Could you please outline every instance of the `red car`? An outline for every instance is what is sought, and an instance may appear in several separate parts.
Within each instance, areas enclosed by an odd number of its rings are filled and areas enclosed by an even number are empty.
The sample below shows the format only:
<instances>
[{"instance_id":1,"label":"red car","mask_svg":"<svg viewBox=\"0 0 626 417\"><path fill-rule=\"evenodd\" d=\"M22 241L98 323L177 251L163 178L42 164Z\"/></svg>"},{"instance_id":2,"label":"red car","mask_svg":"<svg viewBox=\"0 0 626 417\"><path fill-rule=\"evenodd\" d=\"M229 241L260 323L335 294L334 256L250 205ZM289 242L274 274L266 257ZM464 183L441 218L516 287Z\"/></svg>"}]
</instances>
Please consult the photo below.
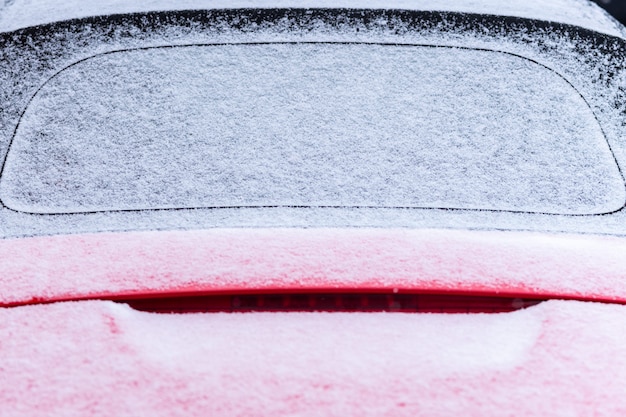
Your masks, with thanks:
<instances>
[{"instance_id":1,"label":"red car","mask_svg":"<svg viewBox=\"0 0 626 417\"><path fill-rule=\"evenodd\" d=\"M574 415L623 416L626 412L626 184L626 30L588 1L527 2L368 2L367 7L350 1L213 2L185 1L173 6L163 1L81 3L15 0L0 5L0 157L0 416L135 415L399 416Z\"/></svg>"}]
</instances>

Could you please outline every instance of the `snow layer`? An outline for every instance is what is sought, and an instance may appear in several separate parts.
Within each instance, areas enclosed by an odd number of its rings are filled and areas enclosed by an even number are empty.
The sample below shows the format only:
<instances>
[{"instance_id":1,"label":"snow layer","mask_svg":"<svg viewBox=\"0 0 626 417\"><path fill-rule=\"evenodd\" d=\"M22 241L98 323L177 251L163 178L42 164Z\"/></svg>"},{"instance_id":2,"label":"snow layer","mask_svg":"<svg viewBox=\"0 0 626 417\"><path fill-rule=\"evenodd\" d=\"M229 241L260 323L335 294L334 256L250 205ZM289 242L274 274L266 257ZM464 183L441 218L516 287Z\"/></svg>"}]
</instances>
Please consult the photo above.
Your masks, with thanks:
<instances>
[{"instance_id":1,"label":"snow layer","mask_svg":"<svg viewBox=\"0 0 626 417\"><path fill-rule=\"evenodd\" d=\"M65 213L112 210L244 206L338 206L462 208L584 214L610 212L624 206L624 184L598 122L578 92L557 74L533 62L507 54L467 49L369 45L281 44L267 45L161 48L107 54L84 61L59 73L40 90L23 116L7 160L1 183L3 203L16 210L40 213Z\"/></svg>"},{"instance_id":2,"label":"snow layer","mask_svg":"<svg viewBox=\"0 0 626 417\"><path fill-rule=\"evenodd\" d=\"M486 315L390 314L314 314L290 313L159 315L134 311L125 305L93 301L0 309L0 401L3 415L92 416L130 415L179 416L404 416L570 416L574 415L619 416L626 412L626 356L626 307L556 300L513 313Z\"/></svg>"},{"instance_id":3,"label":"snow layer","mask_svg":"<svg viewBox=\"0 0 626 417\"><path fill-rule=\"evenodd\" d=\"M136 1L114 0L98 1L68 0L61 2L53 0L13 0L0 7L0 31L6 31L68 19L100 15L151 11L223 8L277 7L376 8L385 9L394 8L403 9L449 11L514 16L560 22L575 25L616 36L625 35L623 27L611 18L598 6L587 0L507 0L445 0L370 0L366 2L354 0L181 0L174 2L167 0L144 0Z\"/></svg>"},{"instance_id":4,"label":"snow layer","mask_svg":"<svg viewBox=\"0 0 626 417\"><path fill-rule=\"evenodd\" d=\"M311 12L292 10L279 17L261 12L203 13L108 20L104 18L84 25L76 22L55 26L54 34L45 29L34 29L3 36L5 59L0 60L0 90L5 104L0 113L0 149L6 153L22 111L40 87L60 70L79 61L113 51L174 45L265 42L311 42L412 44L480 49L512 53L537 62L562 76L588 103L603 131L619 166L626 167L626 131L624 122L626 74L622 53L625 45L618 38L604 38L592 33L555 25L494 18L480 19L463 15L433 15L420 23L403 13ZM221 227L379 227L504 229L619 234L626 234L626 212L621 210L606 216L581 216L471 210L394 209L376 208L314 208L292 207L142 211L45 216L17 212L4 207L0 211L0 233L2 237L50 234L129 230L190 229Z\"/></svg>"},{"instance_id":5,"label":"snow layer","mask_svg":"<svg viewBox=\"0 0 626 417\"><path fill-rule=\"evenodd\" d=\"M162 231L44 237L0 240L0 305L72 299L121 297L139 294L169 294L264 290L387 290L441 292L462 292L546 298L553 297L626 302L626 239L618 238L512 232L487 232L444 230L367 229L319 229L217 229L202 231Z\"/></svg>"}]
</instances>

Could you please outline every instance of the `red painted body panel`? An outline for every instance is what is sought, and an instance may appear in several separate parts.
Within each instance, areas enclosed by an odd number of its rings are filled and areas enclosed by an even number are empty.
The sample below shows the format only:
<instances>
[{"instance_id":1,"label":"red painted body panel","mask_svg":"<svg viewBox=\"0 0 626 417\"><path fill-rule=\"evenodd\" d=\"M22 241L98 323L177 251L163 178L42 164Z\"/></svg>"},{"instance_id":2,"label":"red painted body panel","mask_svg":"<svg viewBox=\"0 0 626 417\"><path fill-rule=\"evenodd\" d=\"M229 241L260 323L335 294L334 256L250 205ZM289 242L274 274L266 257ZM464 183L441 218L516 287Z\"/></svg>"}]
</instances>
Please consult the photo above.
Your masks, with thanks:
<instances>
[{"instance_id":1,"label":"red painted body panel","mask_svg":"<svg viewBox=\"0 0 626 417\"><path fill-rule=\"evenodd\" d=\"M626 239L613 237L485 231L377 229L216 229L196 231L160 231L57 236L0 240L0 303L5 306L44 302L94 298L125 299L150 295L178 295L250 292L296 292L387 291L514 296L530 298L564 298L618 302L626 302L626 265L622 262L626 249Z\"/></svg>"},{"instance_id":2,"label":"red painted body panel","mask_svg":"<svg viewBox=\"0 0 626 417\"><path fill-rule=\"evenodd\" d=\"M377 416L623 416L626 412L626 319L626 306L572 301L550 301L514 313L489 314L268 313L163 315L138 312L120 304L103 301L85 301L0 309L0 415L109 416Z\"/></svg>"}]
</instances>

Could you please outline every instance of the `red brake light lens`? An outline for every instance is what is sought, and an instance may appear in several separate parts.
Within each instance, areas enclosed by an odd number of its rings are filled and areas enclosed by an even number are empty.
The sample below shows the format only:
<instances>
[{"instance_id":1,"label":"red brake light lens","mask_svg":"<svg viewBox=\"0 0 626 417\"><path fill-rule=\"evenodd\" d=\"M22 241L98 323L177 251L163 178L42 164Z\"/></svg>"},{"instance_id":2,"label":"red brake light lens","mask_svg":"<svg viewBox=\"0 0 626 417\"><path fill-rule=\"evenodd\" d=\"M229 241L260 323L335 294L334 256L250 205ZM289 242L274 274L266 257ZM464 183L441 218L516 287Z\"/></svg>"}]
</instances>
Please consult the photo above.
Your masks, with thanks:
<instances>
[{"instance_id":1,"label":"red brake light lens","mask_svg":"<svg viewBox=\"0 0 626 417\"><path fill-rule=\"evenodd\" d=\"M118 301L128 303L135 310L159 313L235 312L393 312L416 313L493 313L510 312L538 304L543 300L506 297L435 294L398 294L364 293L300 293L274 294L240 294L151 298Z\"/></svg>"}]
</instances>

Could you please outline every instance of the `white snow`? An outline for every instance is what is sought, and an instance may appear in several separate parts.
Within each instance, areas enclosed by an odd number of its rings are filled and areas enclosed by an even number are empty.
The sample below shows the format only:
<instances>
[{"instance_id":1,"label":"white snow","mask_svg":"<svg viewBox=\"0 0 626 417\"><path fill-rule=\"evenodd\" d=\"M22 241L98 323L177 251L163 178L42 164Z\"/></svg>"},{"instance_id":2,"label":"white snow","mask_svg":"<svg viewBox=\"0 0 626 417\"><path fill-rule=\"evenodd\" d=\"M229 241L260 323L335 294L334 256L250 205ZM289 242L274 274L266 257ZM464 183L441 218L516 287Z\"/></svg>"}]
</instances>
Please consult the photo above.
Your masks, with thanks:
<instances>
[{"instance_id":1,"label":"white snow","mask_svg":"<svg viewBox=\"0 0 626 417\"><path fill-rule=\"evenodd\" d=\"M626 310L625 306L553 300L512 314L484 315L354 314L245 314L149 315L105 300L0 308L0 415L219 415L438 416L461 415L622 415L626 405ZM0 208L0 302L7 304L143 293L264 289L342 288L459 291L626 301L625 238L581 234L549 234L544 231L625 234L624 215L570 216L460 210L337 209L319 210L275 209L193 210L42 216L16 212ZM455 96L477 101L490 112L470 116L482 122L514 123L515 117L531 117L523 132L506 131L525 146L507 162L513 164L561 161L559 169L528 170L568 192L541 194L545 188L518 190L511 176L501 182L526 210L611 210L624 193L613 188L620 182L594 118L600 122L621 166L626 159L618 92L623 85L620 62L607 62L595 47L544 35L536 42L524 35L448 34L338 33L327 32L236 35L228 41L324 40L414 43L481 48L518 53L555 70L571 83L571 87L548 69L511 58L475 59L483 53L464 49L440 60L462 62L467 73L485 81L489 94L474 96L448 79L419 84L424 91L440 90L442 109ZM97 124L125 133L137 127L134 138L146 146L160 122L130 126L133 121L106 118L120 93L149 80L167 100L140 101L118 112L134 116L147 104L160 111L178 104L166 88L174 69L186 77L174 82L199 109L206 105L196 90L213 88L203 79L190 78L184 52L174 60L154 50L149 61L132 60L138 52L88 59L50 81L35 98L24 119L2 187L20 177L22 189L8 189L23 209L37 209L23 190L54 193L55 199L38 208L96 207L117 197L115 208L132 208L135 203L161 205L171 197L194 203L196 196L179 195L179 187L162 188L166 198L148 194L159 190L150 184L143 197L118 187L106 198L56 184L70 176L49 171L66 169L58 147L84 146L80 132L98 137ZM186 43L213 43L232 34L173 32L166 36L110 39L100 33L86 39L74 33L59 34L59 44L26 38L23 49L3 50L10 59L0 62L1 94L23 94L3 106L0 118L2 150L6 149L20 106L56 71L81 59L120 49ZM15 0L0 8L0 31L64 19L110 13L178 8L247 6L252 2L100 2ZM469 2L397 1L392 6L493 13L562 21L613 34L621 31L590 2L500 1ZM104 158L93 142L79 151L94 154L95 172L80 179L81 169L69 170L75 181L112 183L102 165L126 168L129 145ZM361 74L370 84L409 59L399 53L396 61L377 58L370 72L358 73L376 57L358 54L352 66L336 67L329 77L336 85L338 70ZM306 58L276 46L254 56L260 84L278 81L264 72L287 70L262 57L281 52L289 59ZM389 120L415 108L390 101L395 105L351 121ZM413 63L424 75L444 71L429 52L417 54L424 63ZM200 132L167 115L164 131ZM491 201L475 183L461 191L483 195L482 208L503 200L503 191ZM54 132L60 142L39 146L36 134ZM477 121L470 129L483 151L495 143L483 141ZM588 204L572 199L572 188L587 188ZM223 117L196 117L192 122L228 125ZM161 81L142 72L147 64L167 75ZM185 155L186 169L197 170L201 159ZM515 98L497 92L509 88L512 79L520 93ZM318 6L351 6L356 1L314 2ZM71 119L78 110L96 113L100 117ZM595 114L591 117L572 87L586 98ZM40 170L51 189L33 185ZM317 60L323 47L310 47L308 59ZM389 85L398 90L408 87L392 76ZM198 48L198 57L226 59ZM561 140L545 144L547 128ZM390 7L391 2L371 1L366 7ZM72 79L81 72L98 82ZM429 186L435 192L452 189L446 180L443 187ZM151 163L131 167L145 169L162 168ZM364 197L349 190L339 198ZM511 229L536 229L542 233L515 232ZM468 228L503 229L507 231L472 231ZM240 109L251 111L255 104L244 102ZM134 72L117 71L121 62ZM65 235L10 238L14 236L59 234ZM36 159L53 157L51 166ZM616 71L612 79L603 78L608 70ZM446 204L460 197L444 195ZM247 55L236 51L230 61ZM263 5L296 5L286 1ZM152 155L169 164L158 152Z\"/></svg>"},{"instance_id":2,"label":"white snow","mask_svg":"<svg viewBox=\"0 0 626 417\"><path fill-rule=\"evenodd\" d=\"M335 289L354 290L363 289L440 292L456 291L531 297L576 298L590 300L626 301L626 268L622 257L626 250L626 240L621 238L513 232L411 229L321 229L240 228L187 231L159 231L58 236L0 240L0 305L28 302L33 299L47 301L142 294L166 294L234 291Z\"/></svg>"},{"instance_id":3,"label":"white snow","mask_svg":"<svg viewBox=\"0 0 626 417\"><path fill-rule=\"evenodd\" d=\"M625 32L621 26L607 15L600 7L587 0L462 0L369 0L365 1L349 0L179 0L175 2L167 0L141 0L137 1L113 0L96 1L68 0L61 2L53 0L15 0L0 8L0 31L10 31L20 28L75 18L111 14L169 10L236 8L256 7L267 8L278 7L325 8L389 8L423 10L452 11L522 17L560 22L579 26L615 36L623 36Z\"/></svg>"},{"instance_id":4,"label":"white snow","mask_svg":"<svg viewBox=\"0 0 626 417\"><path fill-rule=\"evenodd\" d=\"M616 39L595 38L594 34L563 31L558 26L502 26L495 22L476 27L472 20L448 18L427 28L417 30L403 19L360 22L357 16L352 24L336 26L332 16L318 17L301 28L289 17L269 25L230 28L228 19L217 13L216 21L193 21L190 27L185 19L169 24L155 23L149 32L130 21L104 29L96 23L82 30L77 27L59 27L59 32L32 38L33 31L6 36L7 45L2 49L7 59L0 61L2 88L0 90L8 98L0 116L0 148L6 150L22 110L26 109L30 97L35 97L18 130L16 151L22 145L39 158L57 159L47 172L42 167L46 164L23 157L27 152L16 152L10 156L6 174L18 172L11 165L19 160L29 163L23 166L38 171L37 175L27 176L20 173L24 187L32 190L46 177L50 188L39 188L40 195L27 196L16 188L9 192L8 186L18 175L7 175L0 181L0 196L13 198L7 200L11 208L24 209L21 213L3 207L0 211L0 234L3 237L124 230L203 229L216 227L341 227L478 228L478 229L536 230L536 231L625 234L625 214L623 210L605 216L552 214L472 210L384 209L371 192L362 193L354 188L345 187L340 194L339 184L331 181L328 189L318 188L317 201L330 196L341 204L374 202L373 208L311 208L281 206L272 208L149 210L136 212L101 212L92 214L55 215L55 216L27 214L30 211L86 208L131 208L146 205L154 207L171 207L171 196L178 203L188 204L204 203L205 197L219 197L228 204L236 199L216 188L202 190L198 195L194 183L207 184L206 178L184 185L180 180L176 186L186 185L180 189L149 184L154 174L162 179L166 177L157 170L133 181L135 184L124 188L124 180L117 180L118 189L108 188L109 196L122 196L116 201L89 194L89 186L81 189L81 184L102 182L105 190L112 178L98 178L98 175L74 175L76 189L65 188L62 199L42 201L40 197L50 190L59 192L64 186L52 169L78 174L82 170L66 167L53 152L63 140L55 145L40 147L27 144L35 143L35 135L26 140L26 128L50 132L69 132L77 138L82 127L88 127L91 135L108 136L97 129L95 120L103 122L105 127L118 130L123 138L122 126L130 132L130 122L103 120L102 118L80 120L81 128L70 124L64 125L63 120L79 120L61 109L49 109L42 99L51 86L75 95L76 103L72 102L69 95L60 101L74 109L81 107L92 113L97 111L90 99L106 103L106 95L88 98L89 93L104 91L110 77L103 77L102 82L90 84L87 80L74 84L82 88L69 92L69 80L84 71L86 76L102 76L93 63L107 63L106 70L125 81L130 77L115 68L116 59L124 56L124 53L112 52L131 49L194 44L284 42L391 43L391 44L445 46L448 50L455 47L465 48L466 57L471 57L472 49L487 49L484 55L505 55L495 50L521 56L539 64L518 67L515 62L526 62L525 59L482 59L465 66L487 83L484 96L462 96L473 111L470 101L475 100L489 111L467 117L496 126L500 122L512 122L522 115L536 118L523 125L527 132L516 132L515 138L522 147L507 150L512 167L531 167L530 176L547 181L514 181L501 162L497 170L482 169L483 178L473 175L466 178L458 174L456 163L464 162L457 154L455 164L440 165L441 178L431 175L431 183L415 181L398 182L411 192L409 203L444 203L443 208L455 202L470 208L471 203L460 198L464 196L480 195L480 208L501 208L515 206L526 210L545 210L551 213L596 213L619 209L618 203L624 197L623 181L616 179L615 164L626 166L626 143L620 139L626 136L623 121L622 92L626 82L618 52L609 54L595 40L607 42L619 51L620 45ZM305 201L305 195L288 195L284 190L280 196L276 189L265 188L253 191L266 191L282 198L257 199L254 203L281 200L278 202ZM442 80L443 87L440 93L436 87L425 84L424 91L435 91L445 99L468 89L450 85L450 80ZM105 160L111 162L111 156L123 154L92 148L84 148L96 154L94 173L101 172ZM564 109L566 100L580 104L582 99L563 83L569 83L590 106L593 116L602 128L606 141L602 141L595 121L582 105ZM162 103L148 103L155 109L168 103L174 109L185 109L166 88L153 97L170 97ZM257 168L270 172L255 159L235 154L232 161L250 163L243 167L253 174ZM386 109L350 121L393 120L396 115ZM406 195L394 194L395 188L381 181L368 181L391 194L391 203L404 202ZM147 76L146 81L160 89L176 78L173 72L163 72L163 80ZM356 147L348 147L345 155L329 154L329 147L322 148L322 155L355 159L357 155L367 160ZM492 104L495 98L503 103L522 105L518 115L514 110L505 113ZM520 97L504 97L495 93L514 82ZM194 162L201 159L185 155L188 169L204 175L202 165ZM439 201L425 201L422 193L416 198L415 189L439 193ZM187 98L195 97L198 107L208 104L201 101L201 95L182 85ZM478 122L470 128L455 130L470 133L472 138L481 138ZM194 128L170 117L169 120L183 132L194 132ZM43 116L32 111L36 106L59 118L42 119L33 123ZM560 139L547 143L536 139L550 137L544 133L556 130ZM284 175L275 182L292 184L298 180ZM277 174L287 172L285 165L292 161L275 164ZM474 141L490 154L489 142L482 139ZM536 80L544 89L525 85L525 78ZM135 74L148 75L139 70L142 64L134 61L131 66ZM136 184L149 192L143 195L129 191ZM166 66L152 60L149 66L162 72ZM321 172L311 164L300 165L309 173ZM190 85L207 88L207 83L192 78ZM184 61L175 67L188 76L193 70L185 69ZM195 127L202 126L212 119L197 117ZM371 165L383 169L385 174L397 174L389 166ZM112 167L124 167L124 157L113 161ZM490 64L511 74L493 74ZM386 152L385 156L403 160L404 156ZM50 77L70 64L69 68L50 81ZM150 139L135 128L137 139ZM607 143L610 145L615 161L607 156ZM412 177L405 168L397 178ZM411 150L414 143L410 140L404 142L405 149ZM392 78L393 85L398 90L403 82ZM445 180L452 178L457 185L464 182L468 187L459 187ZM147 165L138 162L126 173ZM240 52L238 56L254 59L253 54ZM340 171L337 167L323 174L332 179L332 172ZM394 62L384 63L380 68L393 68ZM154 151L155 160L169 162ZM50 104L60 97L48 94ZM240 109L252 109L254 104L246 103ZM531 105L546 111L532 113ZM367 74L383 75L379 68ZM141 86L136 79L125 85ZM111 90L125 92L121 84ZM233 72L231 81L243 78ZM180 81L172 82L170 86L182 87ZM442 157L433 150L428 157ZM213 117L213 125L225 118ZM398 58L396 63L409 62L406 58ZM487 182L499 183L490 190ZM564 145L573 152L560 152ZM364 61L366 53L354 57ZM488 175L499 175L498 180L488 178ZM581 160L574 157L578 154L586 154ZM41 130L41 122L51 122ZM404 106L404 111L410 115L410 107ZM158 130L158 119L151 126ZM338 117L335 112L323 116ZM507 187L507 191L498 190L501 185ZM262 56L256 57L257 64L263 60ZM538 126L544 134L536 135ZM99 54L109 53L107 60ZM139 105L134 110L147 110ZM206 67L198 65L206 75ZM305 139L298 145L304 149ZM41 94L34 94L41 85ZM255 137L247 136L249 144ZM566 146L563 137L571 141ZM290 17L300 12L289 12ZM522 95L529 100L518 100ZM268 78L262 70L259 75ZM304 185L315 188L307 181ZM273 163L276 158L265 159Z\"/></svg>"},{"instance_id":5,"label":"white snow","mask_svg":"<svg viewBox=\"0 0 626 417\"><path fill-rule=\"evenodd\" d=\"M129 51L95 57L64 70L42 88L27 109L10 150L1 183L3 201L11 208L27 212L52 213L112 210L239 206L338 206L460 208L584 214L609 212L621 208L625 201L623 181L597 120L579 93L559 75L533 62L509 54L468 49L369 45L279 44L275 45L203 46Z\"/></svg>"},{"instance_id":6,"label":"white snow","mask_svg":"<svg viewBox=\"0 0 626 417\"><path fill-rule=\"evenodd\" d=\"M487 315L389 314L301 314L296 313L159 315L137 312L123 305L92 301L0 309L0 399L6 415L62 415L241 416L258 415L277 416L448 416L453 415L488 416L519 414L527 416L620 415L626 404L623 389L626 383L625 307L581 302L553 301L512 313Z\"/></svg>"}]
</instances>

